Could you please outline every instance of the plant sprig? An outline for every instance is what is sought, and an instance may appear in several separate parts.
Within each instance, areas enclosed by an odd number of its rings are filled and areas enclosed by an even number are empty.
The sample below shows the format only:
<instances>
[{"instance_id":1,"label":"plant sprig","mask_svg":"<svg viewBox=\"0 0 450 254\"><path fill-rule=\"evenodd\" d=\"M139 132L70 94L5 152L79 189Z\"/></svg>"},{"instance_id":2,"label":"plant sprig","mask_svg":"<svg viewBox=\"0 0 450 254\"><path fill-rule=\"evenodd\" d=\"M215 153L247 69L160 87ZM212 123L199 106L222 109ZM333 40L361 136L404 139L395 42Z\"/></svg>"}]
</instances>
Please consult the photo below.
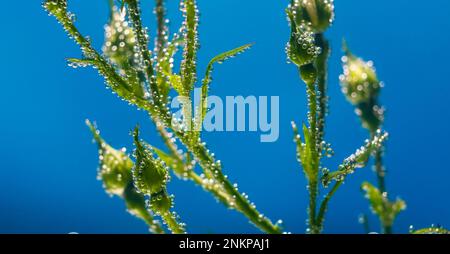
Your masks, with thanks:
<instances>
[{"instance_id":1,"label":"plant sprig","mask_svg":"<svg viewBox=\"0 0 450 254\"><path fill-rule=\"evenodd\" d=\"M153 58L148 48L148 38L147 31L142 25L140 9L138 0L124 0L119 12L129 17L133 34L136 38L133 50L137 58L134 62L135 66L127 66L129 73L121 73L118 66L108 54L103 55L97 52L91 45L89 40L82 36L75 26L67 9L67 0L48 0L43 4L50 14L56 17L68 33L81 47L83 54L83 59L68 59L76 67L94 66L105 79L107 84L119 97L148 112L164 142L171 154L163 154L162 150L155 152L156 159L170 161L169 165L177 176L190 180L207 190L228 207L237 210L246 216L255 226L268 233L282 233L281 228L270 221L267 217L263 216L247 198L239 192L223 173L221 162L214 157L200 137L199 132L189 130L175 118L166 106L167 83L180 95L190 97L190 92L195 86L197 69L196 56L198 45L198 17L196 1L192 0L181 1L185 19L180 29L181 37L174 36L172 41L166 41L165 27L161 22L165 21L162 1L157 1L157 18L158 26L156 53L157 57ZM180 45L184 45L180 74L174 74L172 60L174 55ZM205 80L209 82L213 63L241 52L249 46L245 47L219 55L208 68ZM170 218L163 218L174 233L182 232L170 226L175 226ZM197 175L194 170L194 164L198 164L203 171L203 175ZM144 93L138 93L135 88L136 84L142 87ZM186 121L190 123L194 122L190 115L185 114ZM177 147L177 140L182 146L182 150ZM130 70L137 75L129 76Z\"/></svg>"}]
</instances>

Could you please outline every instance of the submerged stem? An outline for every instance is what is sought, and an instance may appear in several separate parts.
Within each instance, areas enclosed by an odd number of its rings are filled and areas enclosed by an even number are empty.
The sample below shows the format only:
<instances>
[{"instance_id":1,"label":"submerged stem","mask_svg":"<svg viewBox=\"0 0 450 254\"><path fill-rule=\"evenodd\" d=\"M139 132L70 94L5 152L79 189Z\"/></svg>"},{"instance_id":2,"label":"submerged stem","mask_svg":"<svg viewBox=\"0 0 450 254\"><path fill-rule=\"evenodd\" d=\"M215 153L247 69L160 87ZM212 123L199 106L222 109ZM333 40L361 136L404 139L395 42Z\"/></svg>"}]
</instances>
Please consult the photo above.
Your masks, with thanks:
<instances>
[{"instance_id":1,"label":"submerged stem","mask_svg":"<svg viewBox=\"0 0 450 254\"><path fill-rule=\"evenodd\" d=\"M382 153L381 149L378 149L375 153L374 157L375 159L375 169L377 177L378 183L378 187L381 193L382 191L382 193L386 192L385 179L385 172L383 162Z\"/></svg>"},{"instance_id":2,"label":"submerged stem","mask_svg":"<svg viewBox=\"0 0 450 254\"><path fill-rule=\"evenodd\" d=\"M167 226L172 233L175 234L184 234L186 233L183 225L179 223L176 219L174 214L168 213L164 213L166 214L162 214L161 216L167 225Z\"/></svg>"},{"instance_id":3,"label":"submerged stem","mask_svg":"<svg viewBox=\"0 0 450 254\"><path fill-rule=\"evenodd\" d=\"M263 215L256 209L254 205L250 204L249 200L242 195L231 183L223 173L220 164L210 155L205 146L197 144L192 145L188 143L187 146L189 150L193 152L194 156L198 159L201 167L205 170L212 172L214 178L218 183L222 185L224 192L231 196L234 203L230 203L230 206L235 208L243 214L257 227L263 231L267 233L274 234L278 234L282 233L281 229L277 226L272 223L268 218Z\"/></svg>"},{"instance_id":4,"label":"submerged stem","mask_svg":"<svg viewBox=\"0 0 450 254\"><path fill-rule=\"evenodd\" d=\"M375 160L374 164L375 172L377 176L377 178L378 188L381 193L387 193L387 191L385 183L385 169L383 163L383 147L381 147L375 151L373 155ZM383 230L383 233L388 234L392 234L392 225L386 225L380 218L380 222ZM376 132L371 131L371 135L372 137L376 135ZM387 209L383 204L383 209L385 210Z\"/></svg>"},{"instance_id":5,"label":"submerged stem","mask_svg":"<svg viewBox=\"0 0 450 254\"><path fill-rule=\"evenodd\" d=\"M342 185L343 181L337 181L332 188L325 197L321 204L317 218L316 222L319 232L321 232L323 228L323 226L326 210L327 212L328 205L331 198L336 192L341 185Z\"/></svg>"},{"instance_id":6,"label":"submerged stem","mask_svg":"<svg viewBox=\"0 0 450 254\"><path fill-rule=\"evenodd\" d=\"M157 51L158 56L163 54L163 49L166 47L167 43L167 30L165 22L165 18L166 12L164 5L164 0L155 0L156 4L155 9L157 24L157 31L156 48L158 52Z\"/></svg>"},{"instance_id":7,"label":"submerged stem","mask_svg":"<svg viewBox=\"0 0 450 254\"><path fill-rule=\"evenodd\" d=\"M309 82L307 85L307 93L309 110L308 115L309 129L310 133L311 141L310 153L312 154L311 166L313 174L309 179L309 184L308 188L309 192L309 222L309 229L310 233L315 234L321 233L316 224L316 211L318 190L319 166L319 159L317 145L317 96L315 83Z\"/></svg>"},{"instance_id":8,"label":"submerged stem","mask_svg":"<svg viewBox=\"0 0 450 254\"><path fill-rule=\"evenodd\" d=\"M327 83L328 76L327 71L327 66L328 66L327 62L331 51L328 42L322 33L316 35L316 40L317 44L321 47L322 51L316 61L317 74L318 100L319 105L317 129L318 129L318 141L320 144L323 140L325 129L326 117L328 109Z\"/></svg>"}]
</instances>

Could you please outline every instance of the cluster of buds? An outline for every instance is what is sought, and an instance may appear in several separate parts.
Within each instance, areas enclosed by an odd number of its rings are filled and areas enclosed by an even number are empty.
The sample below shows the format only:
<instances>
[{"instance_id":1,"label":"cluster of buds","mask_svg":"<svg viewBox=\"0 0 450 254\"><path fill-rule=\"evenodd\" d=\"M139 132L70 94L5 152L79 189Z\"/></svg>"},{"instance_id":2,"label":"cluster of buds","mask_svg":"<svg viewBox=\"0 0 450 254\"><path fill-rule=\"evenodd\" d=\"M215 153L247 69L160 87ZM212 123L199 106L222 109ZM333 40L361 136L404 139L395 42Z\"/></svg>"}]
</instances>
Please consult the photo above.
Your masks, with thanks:
<instances>
[{"instance_id":1,"label":"cluster of buds","mask_svg":"<svg viewBox=\"0 0 450 254\"><path fill-rule=\"evenodd\" d=\"M377 101L380 91L383 86L383 83L379 81L372 61L365 61L352 54L345 44L344 47L345 54L342 58L343 66L343 74L339 76L342 90L349 102L356 106L356 112L360 117L363 123L364 127L372 131L376 131L380 126L383 120L384 114L384 109L378 105Z\"/></svg>"},{"instance_id":2,"label":"cluster of buds","mask_svg":"<svg viewBox=\"0 0 450 254\"><path fill-rule=\"evenodd\" d=\"M116 150L104 141L99 132L91 122L87 120L86 123L91 130L98 145L99 149L99 157L100 165L98 171L98 178L103 184L105 191L112 196L118 196L124 199L129 212L137 217L142 219L148 223L152 232L159 233L160 229L148 212L145 203L144 197L136 192L133 182L132 175L133 162L125 152L125 149Z\"/></svg>"}]
</instances>

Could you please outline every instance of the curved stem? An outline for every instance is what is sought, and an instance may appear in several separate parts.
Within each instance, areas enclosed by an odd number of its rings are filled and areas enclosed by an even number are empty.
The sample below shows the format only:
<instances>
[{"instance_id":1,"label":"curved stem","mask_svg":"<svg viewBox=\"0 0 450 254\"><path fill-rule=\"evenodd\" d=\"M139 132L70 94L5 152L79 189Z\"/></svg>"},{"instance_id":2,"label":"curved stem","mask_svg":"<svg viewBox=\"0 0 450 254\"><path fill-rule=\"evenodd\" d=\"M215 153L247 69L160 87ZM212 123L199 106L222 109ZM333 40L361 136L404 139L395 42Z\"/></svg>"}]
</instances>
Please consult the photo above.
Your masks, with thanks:
<instances>
[{"instance_id":1,"label":"curved stem","mask_svg":"<svg viewBox=\"0 0 450 254\"><path fill-rule=\"evenodd\" d=\"M342 185L343 181L337 181L325 197L321 204L317 218L317 219L316 223L319 230L319 232L321 232L323 228L323 224L325 216L325 214L327 210L329 202L331 199L331 198L336 192L341 185Z\"/></svg>"}]
</instances>

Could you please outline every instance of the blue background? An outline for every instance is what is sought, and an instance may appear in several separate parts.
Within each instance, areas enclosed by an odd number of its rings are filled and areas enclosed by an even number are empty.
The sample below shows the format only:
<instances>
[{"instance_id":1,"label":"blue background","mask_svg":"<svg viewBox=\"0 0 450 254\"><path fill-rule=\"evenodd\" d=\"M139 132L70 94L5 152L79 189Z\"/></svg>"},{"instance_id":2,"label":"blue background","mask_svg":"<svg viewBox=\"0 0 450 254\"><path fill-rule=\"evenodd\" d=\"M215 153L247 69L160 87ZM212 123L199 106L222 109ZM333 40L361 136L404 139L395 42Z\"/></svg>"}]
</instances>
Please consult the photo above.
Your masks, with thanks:
<instances>
[{"instance_id":1,"label":"blue background","mask_svg":"<svg viewBox=\"0 0 450 254\"><path fill-rule=\"evenodd\" d=\"M19 1L6 1L2 4L0 49L2 56L0 71L2 123L0 127L0 233L65 233L73 231L84 233L146 233L146 225L126 213L121 199L108 197L96 179L97 150L83 121L87 118L96 120L105 138L116 147L132 147L129 132L136 123L141 123L145 140L160 146L160 140L143 112L137 111L106 90L102 80L93 69L72 69L66 66L65 57L80 57L79 49L64 33L58 24L42 10L39 0L23 2ZM331 114L328 119L327 137L336 151L335 157L325 163L331 168L361 145L367 134L360 126L351 106L340 92L338 77L340 71L340 41L345 36L354 52L363 58L374 60L379 76L386 84L381 101L387 108L386 129L392 134L387 146L387 184L392 196L399 196L407 201L408 209L397 218L395 232L407 232L409 225L424 227L436 222L450 228L449 178L450 109L448 105L449 87L450 2L446 0L419 2L405 0L336 1L336 22L326 35L332 40L333 52L330 62L330 78ZM201 15L200 37L202 46L199 56L201 74L209 59L216 54L248 42L257 43L252 49L238 58L216 68L212 93L219 96L250 95L280 95L280 138L278 142L261 144L257 133L207 133L205 138L209 146L222 161L226 172L250 197L263 213L274 220L283 219L287 231L303 233L305 228L307 198L303 173L296 161L290 122L305 120L306 108L304 86L299 80L294 66L286 64L284 49L289 31L284 12L288 1L199 0ZM176 196L176 209L187 224L190 233L259 232L236 212L225 209L199 188L174 178L169 188ZM364 179L374 182L375 178L369 167L352 175L332 200L325 226L327 233L363 233L362 226L356 221L360 213L369 212L367 202L358 188ZM103 26L107 20L108 10L106 1L86 1L70 1L70 8L78 17L77 25L85 35L90 35L96 47L102 46ZM143 0L146 23L154 35L153 1ZM169 0L169 11L173 29L181 23L177 1ZM372 230L378 230L376 218L371 216Z\"/></svg>"}]
</instances>

